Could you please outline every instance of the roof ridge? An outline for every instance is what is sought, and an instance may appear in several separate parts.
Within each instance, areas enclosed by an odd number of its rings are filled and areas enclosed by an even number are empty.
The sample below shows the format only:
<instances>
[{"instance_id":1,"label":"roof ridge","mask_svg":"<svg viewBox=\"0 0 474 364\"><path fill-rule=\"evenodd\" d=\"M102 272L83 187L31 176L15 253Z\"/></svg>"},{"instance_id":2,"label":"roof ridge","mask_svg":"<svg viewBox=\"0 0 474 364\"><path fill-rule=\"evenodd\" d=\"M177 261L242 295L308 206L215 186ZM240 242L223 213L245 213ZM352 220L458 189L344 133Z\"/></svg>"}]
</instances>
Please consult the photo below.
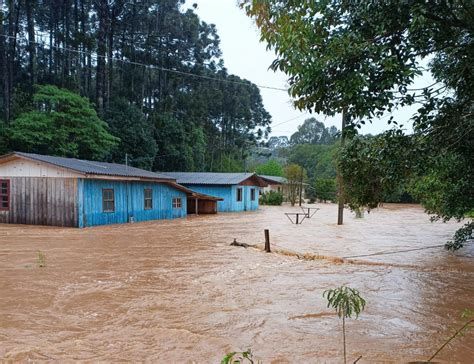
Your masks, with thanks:
<instances>
[{"instance_id":1,"label":"roof ridge","mask_svg":"<svg viewBox=\"0 0 474 364\"><path fill-rule=\"evenodd\" d=\"M64 168L81 173L95 175L105 175L123 177L132 177L156 179L175 181L176 179L161 172L156 172L122 164L110 162L94 161L90 160L58 156L45 155L41 154L16 151L3 156L15 155L44 163L48 163L57 167Z\"/></svg>"}]
</instances>

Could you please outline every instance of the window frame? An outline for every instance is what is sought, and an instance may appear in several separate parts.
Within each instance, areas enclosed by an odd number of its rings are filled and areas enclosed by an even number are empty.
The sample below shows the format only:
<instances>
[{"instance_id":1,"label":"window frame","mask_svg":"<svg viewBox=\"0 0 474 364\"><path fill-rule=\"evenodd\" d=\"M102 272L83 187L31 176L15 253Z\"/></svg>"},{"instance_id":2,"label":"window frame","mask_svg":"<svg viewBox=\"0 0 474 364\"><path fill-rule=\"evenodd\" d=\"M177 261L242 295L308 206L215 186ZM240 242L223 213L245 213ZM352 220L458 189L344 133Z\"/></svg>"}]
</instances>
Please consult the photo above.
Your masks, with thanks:
<instances>
[{"instance_id":1,"label":"window frame","mask_svg":"<svg viewBox=\"0 0 474 364\"><path fill-rule=\"evenodd\" d=\"M238 187L237 189L236 198L236 202L242 202L243 200L243 189L242 187Z\"/></svg>"},{"instance_id":2,"label":"window frame","mask_svg":"<svg viewBox=\"0 0 474 364\"><path fill-rule=\"evenodd\" d=\"M257 189L253 188L251 190L251 201L256 201L256 190Z\"/></svg>"},{"instance_id":3,"label":"window frame","mask_svg":"<svg viewBox=\"0 0 474 364\"><path fill-rule=\"evenodd\" d=\"M103 188L102 191L102 211L105 213L114 213L115 211L115 193L114 188ZM106 198L105 194L109 192L113 193L112 194L112 198L110 199L106 199L105 196ZM112 204L112 209L106 209L106 203L110 203L111 202Z\"/></svg>"},{"instance_id":4,"label":"window frame","mask_svg":"<svg viewBox=\"0 0 474 364\"><path fill-rule=\"evenodd\" d=\"M182 198L180 197L173 197L172 200L172 208L175 209L181 209L182 207Z\"/></svg>"},{"instance_id":5,"label":"window frame","mask_svg":"<svg viewBox=\"0 0 474 364\"><path fill-rule=\"evenodd\" d=\"M151 188L144 188L144 210L152 210L153 208L153 189ZM147 201L150 201L149 206L147 206ZM147 198L147 193L148 191L150 195Z\"/></svg>"},{"instance_id":6,"label":"window frame","mask_svg":"<svg viewBox=\"0 0 474 364\"><path fill-rule=\"evenodd\" d=\"M0 179L0 211L9 211L10 209L11 191L10 186L10 180L8 179ZM3 183L6 183L6 187L7 189L6 193L3 193L2 191L2 187ZM3 205L3 197L7 196L5 197L7 197L6 203L7 201L7 205L5 208Z\"/></svg>"}]
</instances>

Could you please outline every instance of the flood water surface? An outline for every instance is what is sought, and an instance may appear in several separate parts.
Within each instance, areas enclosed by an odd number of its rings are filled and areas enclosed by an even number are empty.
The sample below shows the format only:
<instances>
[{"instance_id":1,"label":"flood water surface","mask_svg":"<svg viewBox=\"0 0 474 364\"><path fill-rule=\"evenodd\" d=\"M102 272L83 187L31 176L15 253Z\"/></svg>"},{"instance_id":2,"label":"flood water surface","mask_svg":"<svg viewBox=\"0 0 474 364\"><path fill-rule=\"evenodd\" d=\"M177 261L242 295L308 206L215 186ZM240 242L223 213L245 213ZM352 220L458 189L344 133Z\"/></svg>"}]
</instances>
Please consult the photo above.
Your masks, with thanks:
<instances>
[{"instance_id":1,"label":"flood water surface","mask_svg":"<svg viewBox=\"0 0 474 364\"><path fill-rule=\"evenodd\" d=\"M471 244L453 255L440 247L461 224L432 222L418 206L386 205L358 219L347 211L344 226L336 226L337 206L321 204L315 216L299 225L291 224L283 212L298 212L296 207L264 207L255 212L230 213L173 220L101 227L80 230L45 227L0 225L0 359L13 361L42 360L129 361L218 363L227 352L252 348L255 357L266 363L295 363L342 362L341 321L327 306L322 294L326 289L347 285L358 289L368 304L359 318L347 321L348 360L352 362L362 354L360 362L403 362L427 359L464 321L459 317L465 308L474 309L474 249ZM474 330L440 352L439 362L474 363ZM263 229L269 229L273 252L269 254L255 248L233 247L229 245L235 238L239 242L263 245ZM46 267L38 268L38 250L44 254Z\"/></svg>"}]
</instances>

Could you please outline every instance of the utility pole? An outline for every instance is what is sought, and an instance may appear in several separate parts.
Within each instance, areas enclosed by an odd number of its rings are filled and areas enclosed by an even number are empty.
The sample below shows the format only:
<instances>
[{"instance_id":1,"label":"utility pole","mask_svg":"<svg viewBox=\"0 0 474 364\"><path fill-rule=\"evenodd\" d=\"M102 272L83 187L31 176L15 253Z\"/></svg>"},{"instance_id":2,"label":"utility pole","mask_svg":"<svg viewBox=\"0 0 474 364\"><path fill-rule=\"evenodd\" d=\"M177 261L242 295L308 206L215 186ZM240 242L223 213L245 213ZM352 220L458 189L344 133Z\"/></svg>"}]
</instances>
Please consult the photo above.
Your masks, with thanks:
<instances>
[{"instance_id":1,"label":"utility pole","mask_svg":"<svg viewBox=\"0 0 474 364\"><path fill-rule=\"evenodd\" d=\"M344 193L343 186L342 177L340 171L337 171L338 191L338 219L337 224L342 226L343 222L344 201L343 194ZM347 108L344 108L342 112L342 117L341 140L341 148L344 146L345 142L346 135L347 115Z\"/></svg>"}]
</instances>

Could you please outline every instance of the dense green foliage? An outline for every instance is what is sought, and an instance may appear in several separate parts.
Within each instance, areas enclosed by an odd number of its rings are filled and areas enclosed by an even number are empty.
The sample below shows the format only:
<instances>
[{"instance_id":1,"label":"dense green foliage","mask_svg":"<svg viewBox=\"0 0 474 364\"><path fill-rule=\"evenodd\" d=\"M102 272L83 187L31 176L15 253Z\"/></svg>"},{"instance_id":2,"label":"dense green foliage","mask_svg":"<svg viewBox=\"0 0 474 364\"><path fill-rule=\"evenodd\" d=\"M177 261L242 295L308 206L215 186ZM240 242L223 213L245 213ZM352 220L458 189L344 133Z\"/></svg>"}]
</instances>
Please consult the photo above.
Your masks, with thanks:
<instances>
[{"instance_id":1,"label":"dense green foliage","mask_svg":"<svg viewBox=\"0 0 474 364\"><path fill-rule=\"evenodd\" d=\"M304 167L308 172L308 177L312 179L317 178L335 178L336 174L336 155L340 145L336 143L331 145L321 145L303 144L292 147L288 157L288 162L298 164Z\"/></svg>"},{"instance_id":2,"label":"dense green foliage","mask_svg":"<svg viewBox=\"0 0 474 364\"><path fill-rule=\"evenodd\" d=\"M369 137L357 136L350 140L340 152L339 159L339 168L343 171L344 185L344 199L354 211L361 207L375 208L389 195L395 193L403 182L409 175L416 160L416 152L414 156L409 153L413 151L418 152L414 144L415 139L404 135L399 131L390 131L375 137Z\"/></svg>"},{"instance_id":3,"label":"dense green foliage","mask_svg":"<svg viewBox=\"0 0 474 364\"><path fill-rule=\"evenodd\" d=\"M283 176L284 174L283 166L274 159L270 159L265 163L261 164L256 167L255 172L260 175L277 176Z\"/></svg>"},{"instance_id":4,"label":"dense green foliage","mask_svg":"<svg viewBox=\"0 0 474 364\"><path fill-rule=\"evenodd\" d=\"M110 132L114 135L120 138L120 143L112 152L108 158L113 161L125 163L125 156L127 153L127 161L137 167L147 169L151 168L157 152L157 144L154 137L155 129L153 125L146 120L140 109L122 98L112 100L105 114L104 119L108 123Z\"/></svg>"},{"instance_id":5,"label":"dense green foliage","mask_svg":"<svg viewBox=\"0 0 474 364\"><path fill-rule=\"evenodd\" d=\"M318 200L322 202L326 202L328 201L335 202L337 195L337 189L336 180L333 178L316 178L313 184L308 187L307 196L308 198Z\"/></svg>"},{"instance_id":6,"label":"dense green foliage","mask_svg":"<svg viewBox=\"0 0 474 364\"><path fill-rule=\"evenodd\" d=\"M270 191L265 193L260 196L259 203L263 205L282 205L283 201L283 194L279 192L274 191Z\"/></svg>"},{"instance_id":7,"label":"dense green foliage","mask_svg":"<svg viewBox=\"0 0 474 364\"><path fill-rule=\"evenodd\" d=\"M1 110L0 133L0 153L15 149L62 155L75 153L58 149L53 145L43 148L48 139L43 133L37 133L44 125L53 123L47 113L25 119L23 113L37 109L31 102L35 85L52 85L71 91L88 99L101 119L110 124L110 132L122 140L116 148L105 147L101 153L85 151L79 145L77 156L83 158L94 158L123 163L127 153L131 164L141 167L168 170L243 170L248 150L268 135L271 118L263 106L258 86L228 73L224 65L219 46L219 38L215 26L201 21L192 7L188 8L184 0L108 1L83 0L71 1L36 0L18 1L8 0L0 10L0 85ZM19 136L3 132L15 123L28 127L31 133L22 140ZM77 142L93 144L94 134L88 133L92 140L81 140Z\"/></svg>"},{"instance_id":8,"label":"dense green foliage","mask_svg":"<svg viewBox=\"0 0 474 364\"><path fill-rule=\"evenodd\" d=\"M372 140L355 139L341 155L342 182L346 190L344 194L352 208L375 205L409 178L412 194L423 203L427 211L445 220L463 218L474 206L474 90L473 86L474 3L458 0L449 2L399 1L371 2L363 5L352 1L297 2L248 0L243 2L248 13L255 18L263 37L276 52L277 57L271 67L288 73L291 93L296 99L296 106L331 115L345 110L352 128L392 111L397 107L416 103L420 105L418 111L413 117L414 135L406 138L399 131L386 134ZM420 60L426 57L432 60L428 66L436 82L421 89L409 89L415 77L426 69ZM474 223L470 222L460 231L465 238L457 238L458 244L448 246L458 248L471 237ZM390 116L389 123L396 122Z\"/></svg>"},{"instance_id":9,"label":"dense green foliage","mask_svg":"<svg viewBox=\"0 0 474 364\"><path fill-rule=\"evenodd\" d=\"M333 126L327 129L324 124L314 118L309 118L304 121L302 125L298 126L298 130L291 136L290 141L291 145L300 144L332 144L336 140L338 132L337 128Z\"/></svg>"},{"instance_id":10,"label":"dense green foliage","mask_svg":"<svg viewBox=\"0 0 474 364\"><path fill-rule=\"evenodd\" d=\"M35 152L70 157L80 157L92 159L100 159L107 155L117 144L118 140L107 131L107 124L99 118L87 99L69 91L52 86L40 86L33 97L35 109L21 114L8 126L7 133L13 148L29 152Z\"/></svg>"},{"instance_id":11,"label":"dense green foliage","mask_svg":"<svg viewBox=\"0 0 474 364\"><path fill-rule=\"evenodd\" d=\"M321 195L316 196L314 186L316 179L324 179L330 186L336 186L335 175L336 177L336 156L340 144L338 140L339 132L336 127L325 127L324 124L313 118L310 118L305 120L295 133L289 139L286 137L274 137L270 138L267 144L271 152L271 158L265 162L256 166L255 171L259 174L280 176L284 175L283 166L287 164L296 164L302 166L306 171L310 186L305 190L307 198L311 200L319 199L324 200L334 200L337 194L330 192L333 195L329 198L325 192Z\"/></svg>"}]
</instances>

